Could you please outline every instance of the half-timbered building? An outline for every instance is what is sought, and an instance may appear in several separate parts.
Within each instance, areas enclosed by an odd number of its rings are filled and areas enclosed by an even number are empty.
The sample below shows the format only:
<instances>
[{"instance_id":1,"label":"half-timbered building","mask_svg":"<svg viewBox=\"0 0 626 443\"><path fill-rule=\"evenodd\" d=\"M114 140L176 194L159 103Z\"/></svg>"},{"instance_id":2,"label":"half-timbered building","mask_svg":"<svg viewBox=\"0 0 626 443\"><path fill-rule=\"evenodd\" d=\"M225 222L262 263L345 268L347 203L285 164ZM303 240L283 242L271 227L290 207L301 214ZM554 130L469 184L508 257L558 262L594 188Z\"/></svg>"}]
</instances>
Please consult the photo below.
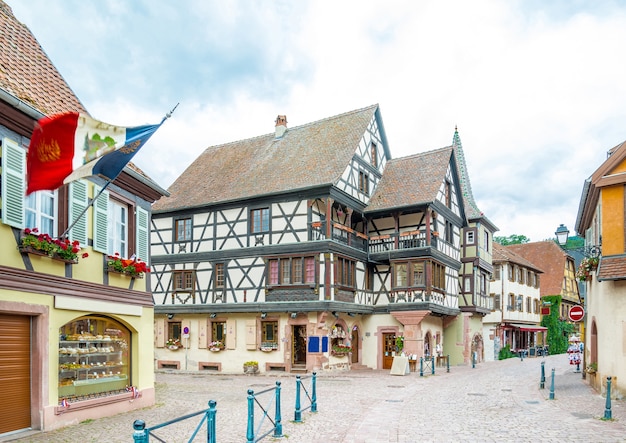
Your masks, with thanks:
<instances>
[{"instance_id":1,"label":"half-timbered building","mask_svg":"<svg viewBox=\"0 0 626 443\"><path fill-rule=\"evenodd\" d=\"M194 370L238 371L244 361L258 361L262 371L281 370L291 371L360 366L388 369L398 349L416 358L432 355L443 347L461 363L465 346L452 339L446 345L445 330L460 312L461 231L468 226L456 148L452 146L392 160L378 104L288 129L286 116L278 116L273 133L207 148L168 189L170 196L154 204L152 224L152 283L155 305L156 355L158 367Z\"/></svg>"}]
</instances>

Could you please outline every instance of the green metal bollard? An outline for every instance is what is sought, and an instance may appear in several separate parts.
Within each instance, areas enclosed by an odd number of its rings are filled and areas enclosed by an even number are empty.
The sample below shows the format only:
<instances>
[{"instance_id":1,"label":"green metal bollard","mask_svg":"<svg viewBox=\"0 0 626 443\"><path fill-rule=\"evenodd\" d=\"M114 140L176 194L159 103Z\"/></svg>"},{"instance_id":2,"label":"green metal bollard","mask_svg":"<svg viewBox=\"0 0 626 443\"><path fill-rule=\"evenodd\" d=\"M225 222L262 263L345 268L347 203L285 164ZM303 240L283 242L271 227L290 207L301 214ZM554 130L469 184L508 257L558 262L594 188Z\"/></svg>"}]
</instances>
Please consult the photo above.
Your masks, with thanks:
<instances>
[{"instance_id":1,"label":"green metal bollard","mask_svg":"<svg viewBox=\"0 0 626 443\"><path fill-rule=\"evenodd\" d=\"M247 391L248 413L248 418L246 439L246 443L255 443L254 426L254 391L250 389Z\"/></svg>"},{"instance_id":2,"label":"green metal bollard","mask_svg":"<svg viewBox=\"0 0 626 443\"><path fill-rule=\"evenodd\" d=\"M276 380L275 409L275 428L274 432L273 437L283 437L282 430L282 426L281 419L282 421L281 412L280 398L281 386L281 382Z\"/></svg>"},{"instance_id":3,"label":"green metal bollard","mask_svg":"<svg viewBox=\"0 0 626 443\"><path fill-rule=\"evenodd\" d=\"M541 364L541 372L540 385L540 389L544 389L545 385L545 361L542 361Z\"/></svg>"},{"instance_id":4,"label":"green metal bollard","mask_svg":"<svg viewBox=\"0 0 626 443\"><path fill-rule=\"evenodd\" d=\"M300 376L296 376L296 392L295 403L294 422L298 423L302 422L301 415L301 403L300 394L301 382L301 378Z\"/></svg>"},{"instance_id":5,"label":"green metal bollard","mask_svg":"<svg viewBox=\"0 0 626 443\"><path fill-rule=\"evenodd\" d=\"M420 376L422 377L424 375L423 368L423 357L420 357Z\"/></svg>"},{"instance_id":6,"label":"green metal bollard","mask_svg":"<svg viewBox=\"0 0 626 443\"><path fill-rule=\"evenodd\" d=\"M612 377L608 375L607 379L607 383L606 400L605 406L604 419L608 420L612 419L611 402L611 383Z\"/></svg>"},{"instance_id":7,"label":"green metal bollard","mask_svg":"<svg viewBox=\"0 0 626 443\"><path fill-rule=\"evenodd\" d=\"M311 412L317 412L317 406L316 385L316 372L313 372L312 377L312 391L311 408Z\"/></svg>"},{"instance_id":8,"label":"green metal bollard","mask_svg":"<svg viewBox=\"0 0 626 443\"><path fill-rule=\"evenodd\" d=\"M552 368L551 375L551 385L550 389L549 398L550 400L554 400L555 399L554 384L555 374L555 370L556 369Z\"/></svg>"},{"instance_id":9,"label":"green metal bollard","mask_svg":"<svg viewBox=\"0 0 626 443\"><path fill-rule=\"evenodd\" d=\"M449 374L450 370L450 366L449 355L448 353L446 361L447 371Z\"/></svg>"},{"instance_id":10,"label":"green metal bollard","mask_svg":"<svg viewBox=\"0 0 626 443\"><path fill-rule=\"evenodd\" d=\"M149 438L148 433L145 429L145 421L138 419L133 422L133 430L134 428L133 437L133 441L136 443L149 443Z\"/></svg>"},{"instance_id":11,"label":"green metal bollard","mask_svg":"<svg viewBox=\"0 0 626 443\"><path fill-rule=\"evenodd\" d=\"M472 352L472 368L475 368L476 361L475 360L475 352Z\"/></svg>"},{"instance_id":12,"label":"green metal bollard","mask_svg":"<svg viewBox=\"0 0 626 443\"><path fill-rule=\"evenodd\" d=\"M434 375L435 373L435 358L433 355L431 358L431 375Z\"/></svg>"},{"instance_id":13,"label":"green metal bollard","mask_svg":"<svg viewBox=\"0 0 626 443\"><path fill-rule=\"evenodd\" d=\"M207 443L216 443L216 401L211 399L208 403L209 407L208 411L207 424Z\"/></svg>"}]
</instances>

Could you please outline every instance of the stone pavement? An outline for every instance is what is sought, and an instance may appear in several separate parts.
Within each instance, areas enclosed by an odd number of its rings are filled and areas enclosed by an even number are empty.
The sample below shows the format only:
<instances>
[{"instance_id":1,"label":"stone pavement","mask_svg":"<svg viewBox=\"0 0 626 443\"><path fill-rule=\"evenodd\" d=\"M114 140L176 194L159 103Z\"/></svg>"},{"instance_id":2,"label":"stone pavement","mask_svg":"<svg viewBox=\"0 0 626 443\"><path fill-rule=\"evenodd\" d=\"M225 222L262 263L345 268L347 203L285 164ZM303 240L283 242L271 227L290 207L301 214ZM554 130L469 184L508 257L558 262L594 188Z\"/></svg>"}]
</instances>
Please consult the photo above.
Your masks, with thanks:
<instances>
[{"instance_id":1,"label":"stone pavement","mask_svg":"<svg viewBox=\"0 0 626 443\"><path fill-rule=\"evenodd\" d=\"M317 379L318 412L303 411L301 423L294 423L295 375L275 373L252 376L229 374L159 372L156 376L157 403L154 407L88 422L46 433L35 433L12 440L19 442L132 442L132 424L135 419L143 419L149 427L180 416L207 408L208 400L217 400L216 431L218 443L245 442L247 426L247 390L261 391L275 386L276 381L281 381L283 440L267 436L262 441L287 441L292 443L483 442L626 442L626 400L611 400L612 421L603 420L606 400L588 387L568 363L566 354L540 358L512 359L451 368L448 374L444 368L437 368L436 374L422 377L417 373L394 377L387 371L361 371L319 372ZM156 431L157 436L168 443L187 442L201 419L197 417ZM255 427L262 433L270 424L257 406L255 410ZM259 403L274 412L273 393L260 395ZM555 400L549 400L552 368L555 368ZM545 361L546 388L540 390L541 361ZM194 441L206 442L204 427ZM301 392L302 407L307 407L307 396ZM310 378L303 385L310 387ZM150 442L160 441L151 436Z\"/></svg>"}]
</instances>

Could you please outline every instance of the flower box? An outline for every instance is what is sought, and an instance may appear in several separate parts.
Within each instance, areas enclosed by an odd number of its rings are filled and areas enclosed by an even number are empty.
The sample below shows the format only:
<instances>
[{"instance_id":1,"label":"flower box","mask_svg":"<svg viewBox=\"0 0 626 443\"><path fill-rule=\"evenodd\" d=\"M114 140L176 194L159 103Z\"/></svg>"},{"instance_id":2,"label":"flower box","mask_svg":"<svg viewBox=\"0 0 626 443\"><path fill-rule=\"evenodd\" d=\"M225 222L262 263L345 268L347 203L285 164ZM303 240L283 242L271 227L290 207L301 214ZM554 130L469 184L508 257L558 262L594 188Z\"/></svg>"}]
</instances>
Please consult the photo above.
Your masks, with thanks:
<instances>
[{"instance_id":1,"label":"flower box","mask_svg":"<svg viewBox=\"0 0 626 443\"><path fill-rule=\"evenodd\" d=\"M71 241L66 238L52 238L49 234L39 233L38 228L26 228L23 232L18 249L22 253L27 253L35 255L46 256L56 260L62 261L66 263L75 264L78 262L78 255L81 250L79 241ZM82 256L84 258L88 257L88 253L83 253Z\"/></svg>"},{"instance_id":2,"label":"flower box","mask_svg":"<svg viewBox=\"0 0 626 443\"><path fill-rule=\"evenodd\" d=\"M29 246L19 246L18 249L21 253L26 253L39 256L48 257L54 260L62 261L62 262L70 264L78 264L78 258L72 259L67 259L60 256L56 253L52 252L53 253L48 253L44 251L35 249Z\"/></svg>"},{"instance_id":3,"label":"flower box","mask_svg":"<svg viewBox=\"0 0 626 443\"><path fill-rule=\"evenodd\" d=\"M211 352L218 352L224 349L225 347L222 341L214 341L210 343L209 343L208 347Z\"/></svg>"},{"instance_id":4,"label":"flower box","mask_svg":"<svg viewBox=\"0 0 626 443\"><path fill-rule=\"evenodd\" d=\"M107 272L113 274L118 274L136 278L140 278L139 279L143 278L143 274L135 273L127 271L122 271L118 270L111 266L107 266Z\"/></svg>"},{"instance_id":5,"label":"flower box","mask_svg":"<svg viewBox=\"0 0 626 443\"><path fill-rule=\"evenodd\" d=\"M121 258L120 254L116 253L115 255L109 255L106 262L107 266L107 272L121 274L137 278L143 278L144 273L149 272L150 270L146 263L134 256L129 259L125 259Z\"/></svg>"}]
</instances>

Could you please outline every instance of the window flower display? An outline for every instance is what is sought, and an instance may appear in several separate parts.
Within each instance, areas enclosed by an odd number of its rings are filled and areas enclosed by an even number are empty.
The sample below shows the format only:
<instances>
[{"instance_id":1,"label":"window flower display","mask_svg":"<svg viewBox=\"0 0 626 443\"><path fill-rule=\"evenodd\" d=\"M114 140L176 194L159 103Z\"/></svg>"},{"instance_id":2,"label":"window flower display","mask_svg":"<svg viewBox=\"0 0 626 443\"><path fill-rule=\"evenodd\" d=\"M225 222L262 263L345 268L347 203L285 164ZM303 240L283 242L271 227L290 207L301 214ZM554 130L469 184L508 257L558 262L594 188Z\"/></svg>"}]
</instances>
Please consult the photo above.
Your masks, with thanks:
<instances>
[{"instance_id":1,"label":"window flower display","mask_svg":"<svg viewBox=\"0 0 626 443\"><path fill-rule=\"evenodd\" d=\"M111 271L128 275L133 277L142 278L145 273L150 272L150 270L146 263L134 255L128 259L123 259L120 254L116 252L115 255L111 255L107 256L107 266L110 273Z\"/></svg>"},{"instance_id":2,"label":"window flower display","mask_svg":"<svg viewBox=\"0 0 626 443\"><path fill-rule=\"evenodd\" d=\"M223 342L219 341L214 341L210 343L209 343L208 347L210 351L216 352L219 351L223 350L225 347Z\"/></svg>"},{"instance_id":3,"label":"window flower display","mask_svg":"<svg viewBox=\"0 0 626 443\"><path fill-rule=\"evenodd\" d=\"M81 248L79 242L75 240L71 242L68 238L60 239L52 238L49 234L39 233L38 228L25 228L23 234L19 247L20 251L44 255L70 262L77 263ZM84 253L80 256L84 258L88 257L88 253Z\"/></svg>"}]
</instances>

